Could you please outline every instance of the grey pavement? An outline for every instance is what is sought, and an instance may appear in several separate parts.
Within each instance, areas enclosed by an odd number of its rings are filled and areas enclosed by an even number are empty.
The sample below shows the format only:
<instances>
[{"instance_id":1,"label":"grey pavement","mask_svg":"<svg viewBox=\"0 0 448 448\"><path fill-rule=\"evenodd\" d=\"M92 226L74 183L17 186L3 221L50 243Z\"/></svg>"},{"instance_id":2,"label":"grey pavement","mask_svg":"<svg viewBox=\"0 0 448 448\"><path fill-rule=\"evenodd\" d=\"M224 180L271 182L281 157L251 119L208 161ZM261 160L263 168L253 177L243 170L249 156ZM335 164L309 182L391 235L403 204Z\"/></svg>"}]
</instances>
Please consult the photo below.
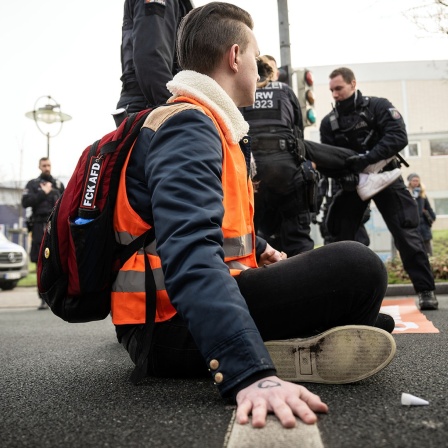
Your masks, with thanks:
<instances>
[{"instance_id":1,"label":"grey pavement","mask_svg":"<svg viewBox=\"0 0 448 448\"><path fill-rule=\"evenodd\" d=\"M394 334L397 344L397 355L389 366L375 376L351 385L328 385L306 384L310 390L320 395L330 408L328 415L320 415L318 425L305 431L281 429L273 419L264 431L230 425L235 407L221 399L211 381L207 379L146 379L137 387L128 382L133 366L127 354L117 342L111 320L81 324L68 324L47 311L37 311L38 301L35 288L18 288L12 291L0 291L0 410L0 446L5 447L175 447L221 448L227 439L228 447L322 447L326 448L377 447L407 448L422 447L448 447L448 294L439 289L440 310L424 313L441 332L437 334ZM408 407L400 405L401 392L407 392L428 400L430 406ZM412 292L394 298L415 297Z\"/></svg>"}]
</instances>

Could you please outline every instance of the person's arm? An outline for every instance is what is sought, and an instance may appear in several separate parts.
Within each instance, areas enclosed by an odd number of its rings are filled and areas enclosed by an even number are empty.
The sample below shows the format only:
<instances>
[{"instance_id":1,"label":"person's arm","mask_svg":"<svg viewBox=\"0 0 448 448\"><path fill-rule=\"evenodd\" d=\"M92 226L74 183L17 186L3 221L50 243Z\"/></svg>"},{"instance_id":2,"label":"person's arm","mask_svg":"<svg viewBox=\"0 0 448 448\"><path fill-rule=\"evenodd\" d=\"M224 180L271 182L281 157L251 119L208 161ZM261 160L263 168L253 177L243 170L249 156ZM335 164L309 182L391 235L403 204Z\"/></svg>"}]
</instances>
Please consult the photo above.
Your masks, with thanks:
<instances>
[{"instance_id":1,"label":"person's arm","mask_svg":"<svg viewBox=\"0 0 448 448\"><path fill-rule=\"evenodd\" d=\"M426 196L425 200L424 207L427 211L431 217L434 222L436 219L436 214L434 210L432 208L429 200Z\"/></svg>"},{"instance_id":2,"label":"person's arm","mask_svg":"<svg viewBox=\"0 0 448 448\"><path fill-rule=\"evenodd\" d=\"M398 110L394 107L390 101L384 98L371 98L370 102L369 109L374 115L375 129L379 136L379 140L368 153L366 157L369 164L375 163L381 160L387 159L394 156L400 152L408 143L407 133L404 121Z\"/></svg>"},{"instance_id":3,"label":"person's arm","mask_svg":"<svg viewBox=\"0 0 448 448\"><path fill-rule=\"evenodd\" d=\"M164 103L171 96L165 84L173 78L173 66L175 57L176 37L178 22L179 7L177 1L157 2L146 3L141 0L135 0L134 5L134 11L132 37L133 45L133 61L139 86L150 105L156 105Z\"/></svg>"},{"instance_id":4,"label":"person's arm","mask_svg":"<svg viewBox=\"0 0 448 448\"><path fill-rule=\"evenodd\" d=\"M334 134L332 130L331 131L331 126L329 118L329 115L326 115L322 120L321 122L319 132L320 130L320 139L321 143L336 146L336 142Z\"/></svg>"},{"instance_id":5,"label":"person's arm","mask_svg":"<svg viewBox=\"0 0 448 448\"><path fill-rule=\"evenodd\" d=\"M223 397L236 397L238 422L245 424L251 412L253 425L260 427L265 425L267 412L274 412L285 427L295 425L294 413L307 423L313 423L317 420L314 412L327 412L327 406L316 396L301 386L283 381L275 376L275 368L238 287L224 262L222 224L223 215L222 166L222 148L219 136L210 119L197 110L179 113L169 120L152 137L150 131L143 130L138 142L143 145L146 141L150 147L145 160L145 174L150 194L157 246L165 276L165 285L174 307L186 322L191 333L208 366L216 359L220 366L211 373L215 375L218 371L223 377L215 376L219 391Z\"/></svg>"},{"instance_id":6,"label":"person's arm","mask_svg":"<svg viewBox=\"0 0 448 448\"><path fill-rule=\"evenodd\" d=\"M261 256L265 251L267 246L267 242L262 238L258 236L256 236L256 241L255 239L256 247L256 254L257 260L259 260Z\"/></svg>"},{"instance_id":7,"label":"person's arm","mask_svg":"<svg viewBox=\"0 0 448 448\"><path fill-rule=\"evenodd\" d=\"M234 397L247 379L275 375L275 368L236 282L224 261L222 223L224 213L222 182L222 144L214 124L205 114L197 111L185 111L177 114L166 122L148 142L150 148L145 161L145 173L150 194L158 254L162 261L166 288L174 307L186 322L207 365L213 360L219 360L219 369L212 371L213 377L218 372L223 375L217 387L224 397ZM144 140L151 131L142 130ZM141 134L139 144L143 141Z\"/></svg>"}]
</instances>

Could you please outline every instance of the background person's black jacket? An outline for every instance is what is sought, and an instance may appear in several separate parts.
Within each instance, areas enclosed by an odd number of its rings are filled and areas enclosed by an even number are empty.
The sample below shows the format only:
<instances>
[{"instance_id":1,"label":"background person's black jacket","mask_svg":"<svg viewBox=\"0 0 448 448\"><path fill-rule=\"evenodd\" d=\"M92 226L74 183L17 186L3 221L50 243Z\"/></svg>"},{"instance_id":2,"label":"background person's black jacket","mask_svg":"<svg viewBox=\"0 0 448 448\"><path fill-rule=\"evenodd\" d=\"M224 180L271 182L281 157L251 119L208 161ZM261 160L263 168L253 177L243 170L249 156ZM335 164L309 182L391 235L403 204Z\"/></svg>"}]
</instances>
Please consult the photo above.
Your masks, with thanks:
<instances>
[{"instance_id":1,"label":"background person's black jacket","mask_svg":"<svg viewBox=\"0 0 448 448\"><path fill-rule=\"evenodd\" d=\"M345 147L361 153L368 151L367 159L370 164L395 156L408 144L408 140L404 121L401 115L388 99L376 97L364 97L358 89L357 95L353 95L349 98L336 104L336 109L339 116L338 121L340 129L345 141L337 140L337 134L331 129L330 118L331 113L326 115L323 119L320 126L320 134L321 142L326 144ZM372 129L374 131L364 148L362 144ZM368 118L364 119L360 114L363 110ZM352 130L344 132L347 128ZM363 107L366 102L367 106Z\"/></svg>"},{"instance_id":2,"label":"background person's black jacket","mask_svg":"<svg viewBox=\"0 0 448 448\"><path fill-rule=\"evenodd\" d=\"M25 189L22 196L22 206L26 208L31 207L33 212L34 220L37 221L46 221L58 199L64 191L65 187L59 180L54 178L51 176L39 176L38 178L30 180L26 185ZM48 182L52 182L52 191L47 195L41 188L42 184Z\"/></svg>"},{"instance_id":3,"label":"background person's black jacket","mask_svg":"<svg viewBox=\"0 0 448 448\"><path fill-rule=\"evenodd\" d=\"M177 29L182 18L193 8L190 0L168 0L164 2L152 2L146 3L142 0L125 0L122 30L121 61L122 69L122 91L118 107L123 107L129 98L134 98L130 101L129 112L136 112L132 107L132 103L137 100L148 108L166 102L170 95L165 85L179 70L176 54L176 41ZM138 107L139 111L145 107Z\"/></svg>"}]
</instances>

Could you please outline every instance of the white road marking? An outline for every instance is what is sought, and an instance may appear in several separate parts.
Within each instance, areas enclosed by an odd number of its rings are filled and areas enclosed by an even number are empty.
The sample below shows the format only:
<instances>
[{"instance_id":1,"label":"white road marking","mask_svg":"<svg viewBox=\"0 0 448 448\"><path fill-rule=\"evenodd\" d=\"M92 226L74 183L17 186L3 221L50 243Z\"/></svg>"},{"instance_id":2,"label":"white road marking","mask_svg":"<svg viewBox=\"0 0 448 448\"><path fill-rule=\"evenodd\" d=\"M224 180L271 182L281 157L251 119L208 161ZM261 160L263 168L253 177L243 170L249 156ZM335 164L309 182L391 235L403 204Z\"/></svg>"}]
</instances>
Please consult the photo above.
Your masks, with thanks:
<instances>
[{"instance_id":1,"label":"white road marking","mask_svg":"<svg viewBox=\"0 0 448 448\"><path fill-rule=\"evenodd\" d=\"M317 424L311 425L304 424L301 420L296 419L296 427L289 429L283 428L277 418L273 415L268 415L266 427L262 428L253 428L251 424L241 425L235 422L235 410L230 422L226 438L223 448L291 448L295 447L306 448L324 448L320 435Z\"/></svg>"}]
</instances>

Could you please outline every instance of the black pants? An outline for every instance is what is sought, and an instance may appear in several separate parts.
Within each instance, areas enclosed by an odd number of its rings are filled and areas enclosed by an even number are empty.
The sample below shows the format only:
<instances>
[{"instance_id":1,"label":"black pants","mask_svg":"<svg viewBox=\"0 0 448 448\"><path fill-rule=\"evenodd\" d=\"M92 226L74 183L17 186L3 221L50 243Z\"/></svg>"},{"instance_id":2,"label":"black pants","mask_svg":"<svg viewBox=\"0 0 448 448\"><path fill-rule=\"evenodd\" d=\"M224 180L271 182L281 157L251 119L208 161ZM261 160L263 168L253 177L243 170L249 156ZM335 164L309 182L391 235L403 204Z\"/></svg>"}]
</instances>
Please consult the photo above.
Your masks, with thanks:
<instances>
[{"instance_id":1,"label":"black pants","mask_svg":"<svg viewBox=\"0 0 448 448\"><path fill-rule=\"evenodd\" d=\"M303 170L288 150L271 149L267 150L254 150L253 154L256 162L257 174L254 180L256 184L254 225L257 233L269 242L273 247L286 253L290 257L314 248L314 243L310 235L310 215L308 199L308 187L304 178Z\"/></svg>"},{"instance_id":2,"label":"black pants","mask_svg":"<svg viewBox=\"0 0 448 448\"><path fill-rule=\"evenodd\" d=\"M347 324L374 325L387 287L387 274L383 263L373 251L358 242L341 242L327 245L291 258L265 267L243 271L236 279L244 299L264 341L300 337L319 333L333 327ZM155 325L148 365L148 374L152 376L173 377L185 377L208 375L207 367L190 334L185 323L178 315L172 319ZM135 363L145 343L144 325L131 326L121 341Z\"/></svg>"},{"instance_id":3,"label":"black pants","mask_svg":"<svg viewBox=\"0 0 448 448\"><path fill-rule=\"evenodd\" d=\"M46 220L44 221L41 219L36 219L33 224L32 237L32 241L30 253L30 259L33 263L37 263L39 254L40 248L41 243L45 229L46 224Z\"/></svg>"},{"instance_id":4,"label":"black pants","mask_svg":"<svg viewBox=\"0 0 448 448\"><path fill-rule=\"evenodd\" d=\"M338 199L339 195L343 194L340 189L334 196L326 196L326 201L322 208L323 212L322 216L322 220L319 224L321 234L325 244L346 240L341 237L341 233L345 227L344 217L338 216L329 216L330 210L335 211L331 207L334 198ZM370 237L364 225L370 218L370 207L366 207L362 216L361 222L358 225L357 229L350 230L355 233L354 234L353 238L346 238L349 240L357 241L367 246L370 246ZM332 232L329 231L328 218L330 218L333 222L333 227ZM338 229L337 231L334 230L335 224ZM350 228L354 224L350 223ZM334 223L335 219L339 222Z\"/></svg>"},{"instance_id":5,"label":"black pants","mask_svg":"<svg viewBox=\"0 0 448 448\"><path fill-rule=\"evenodd\" d=\"M140 95L136 95L131 93L122 92L119 100L117 104L117 109L122 108L127 109L125 110L129 113L139 112L146 109L150 107L147 102L144 96Z\"/></svg>"},{"instance_id":6,"label":"black pants","mask_svg":"<svg viewBox=\"0 0 448 448\"><path fill-rule=\"evenodd\" d=\"M394 239L394 243L398 250L404 267L412 282L416 292L426 291L435 289L434 279L422 237L418 230L419 217L416 202L411 196L402 179L400 178L391 185L374 196L373 199L387 226ZM340 191L334 198L332 206L337 206L337 215L331 218L332 223L330 231L336 237L337 241L354 240L356 233L368 203L361 200L355 192Z\"/></svg>"},{"instance_id":7,"label":"black pants","mask_svg":"<svg viewBox=\"0 0 448 448\"><path fill-rule=\"evenodd\" d=\"M336 179L347 175L352 172L346 168L346 161L348 157L359 154L355 151L347 148L333 146L329 145L306 140L304 140L307 158L317 165L317 170L327 177L335 178Z\"/></svg>"}]
</instances>

